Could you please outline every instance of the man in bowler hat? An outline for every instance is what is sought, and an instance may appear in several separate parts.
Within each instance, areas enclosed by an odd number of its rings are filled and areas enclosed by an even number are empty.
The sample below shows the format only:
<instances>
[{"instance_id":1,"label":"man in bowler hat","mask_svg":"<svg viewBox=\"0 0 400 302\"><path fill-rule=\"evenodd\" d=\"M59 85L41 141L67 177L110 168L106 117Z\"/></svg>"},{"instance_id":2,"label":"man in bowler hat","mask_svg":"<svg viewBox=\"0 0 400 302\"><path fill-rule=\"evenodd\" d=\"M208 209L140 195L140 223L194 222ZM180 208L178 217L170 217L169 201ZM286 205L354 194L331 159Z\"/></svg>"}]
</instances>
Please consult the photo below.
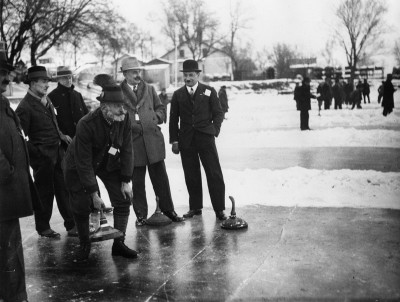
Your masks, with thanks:
<instances>
[{"instance_id":1,"label":"man in bowler hat","mask_svg":"<svg viewBox=\"0 0 400 302\"><path fill-rule=\"evenodd\" d=\"M9 100L1 94L7 90L9 82L9 73L13 67L7 63L4 44L0 44L0 87L0 301L27 301L27 296L25 278L25 270L20 226L19 218L33 215L33 209L40 207L40 203L38 195L29 171L29 161L28 152L24 135L18 117L10 106Z\"/></svg>"},{"instance_id":2,"label":"man in bowler hat","mask_svg":"<svg viewBox=\"0 0 400 302\"><path fill-rule=\"evenodd\" d=\"M146 83L140 76L142 68L135 57L126 57L121 64L121 71L126 79L120 84L126 100L126 106L131 120L132 132L132 140L134 152L134 166L132 183L133 187L133 205L137 218L136 225L141 226L145 224L148 213L148 208L145 187L145 181L146 169L148 170L155 194L159 199L159 205L162 212L174 222L180 222L184 220L175 211L170 189L169 181L164 161L165 157L165 146L164 137L159 126L157 126L165 121L166 114L165 107L160 100L153 86Z\"/></svg>"},{"instance_id":3,"label":"man in bowler hat","mask_svg":"<svg viewBox=\"0 0 400 302\"><path fill-rule=\"evenodd\" d=\"M50 223L52 213L54 196L56 199L59 211L64 220L64 224L69 236L77 236L77 234L68 199L68 194L65 187L61 165L61 163L66 149L61 144L68 145L72 139L64 134L60 131L56 118L57 112L47 95L49 77L46 68L42 66L32 66L28 71L26 83L30 85L27 93L18 106L16 112L21 122L21 125L28 139L27 143L29 152L30 161L36 186L38 190L41 201L43 205L43 209L34 213L36 229L40 236L52 238L57 238L61 235L50 228Z\"/></svg>"},{"instance_id":4,"label":"man in bowler hat","mask_svg":"<svg viewBox=\"0 0 400 302\"><path fill-rule=\"evenodd\" d=\"M132 194L132 190L130 182L133 170L133 156L130 119L124 107L124 99L120 86L114 85L104 86L102 94L98 99L100 103L100 107L86 115L78 122L76 134L67 151L64 162L64 174L74 217L77 227L80 241L80 245L76 254L75 262L86 262L89 257L91 246L89 228L89 217L92 205L96 209L104 208L104 203L101 198L96 176L100 178L106 188L113 208L114 228L125 234L129 217ZM114 239L112 250L112 255L128 258L137 258L137 252L126 246L124 242L124 237Z\"/></svg>"},{"instance_id":5,"label":"man in bowler hat","mask_svg":"<svg viewBox=\"0 0 400 302\"><path fill-rule=\"evenodd\" d=\"M185 85L174 92L171 102L169 129L170 135L170 142L172 145L172 152L176 154L180 153L187 187L189 195L189 210L183 217L190 218L196 215L201 215L203 206L202 185L200 160L205 170L211 200L217 219L222 220L228 219L224 213L225 207L225 186L223 176L215 143L215 138L219 134L224 115L215 89L199 82L200 71L197 61L193 60L187 60L183 62L183 74Z\"/></svg>"}]
</instances>

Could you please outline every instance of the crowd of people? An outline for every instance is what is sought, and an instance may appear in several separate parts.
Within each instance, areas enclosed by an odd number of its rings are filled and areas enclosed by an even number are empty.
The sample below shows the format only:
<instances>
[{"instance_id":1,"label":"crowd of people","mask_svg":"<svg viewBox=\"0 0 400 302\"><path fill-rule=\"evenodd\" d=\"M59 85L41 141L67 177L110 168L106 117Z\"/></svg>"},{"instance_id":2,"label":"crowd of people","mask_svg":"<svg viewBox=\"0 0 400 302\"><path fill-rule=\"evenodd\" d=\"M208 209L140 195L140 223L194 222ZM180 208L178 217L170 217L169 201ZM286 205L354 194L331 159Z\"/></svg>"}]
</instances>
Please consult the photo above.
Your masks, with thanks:
<instances>
[{"instance_id":1,"label":"crowd of people","mask_svg":"<svg viewBox=\"0 0 400 302\"><path fill-rule=\"evenodd\" d=\"M335 78L333 85L331 78L326 77L325 80L318 85L315 95L310 92L310 85L311 81L309 77L302 77L300 74L296 79L296 86L294 90L294 99L296 102L296 108L300 113L300 130L311 130L309 126L309 115L308 111L311 110L311 98L316 98L318 102L318 106L319 116L323 104L324 106L323 110L329 110L332 104L332 100L334 100L334 108L335 110L343 108L343 104L352 109L362 109L362 100L365 104L370 102L370 86L367 79L362 82L360 79L354 88L352 81L347 81L341 78ZM392 74L387 74L386 81L382 81L382 83L378 89L378 97L377 102L380 103L382 99L383 115L386 116L392 112L394 107L394 102L393 95L396 90L392 83Z\"/></svg>"},{"instance_id":2,"label":"crowd of people","mask_svg":"<svg viewBox=\"0 0 400 302\"><path fill-rule=\"evenodd\" d=\"M218 95L214 88L199 82L200 70L195 60L183 61L184 86L174 92L170 104L169 136L173 154L180 154L189 198L189 211L180 217L175 210L165 162L165 141L159 125L167 122L166 107L169 101L164 89L158 96L153 86L145 82L141 77L142 67L135 57L126 57L121 64L121 71L125 80L119 85L110 78L99 74L97 80L103 91L98 98L100 107L89 112L80 93L75 90L72 81L72 72L69 68L60 66L54 79L59 83L54 90L48 93L50 77L44 66L29 67L25 82L30 87L14 112L7 98L1 95L0 112L0 301L26 301L25 271L19 218L34 215L36 231L42 237L52 239L59 238L61 234L52 229L50 225L54 198L63 219L67 236L79 237L79 246L74 252L72 262L87 263L90 256L93 230L90 226L90 213L106 208L100 193L98 178L102 181L107 191L112 207L114 227L124 235L114 239L111 255L132 259L138 258L138 253L124 244L132 204L136 217L136 227L146 226L148 214L145 184L145 176L147 170L162 213L174 222L179 223L196 215L202 215L203 202L200 163L204 167L213 208L217 220L225 221L225 185L215 141L228 108L226 93L222 87ZM8 76L14 67L8 64L3 52L0 57L0 75L1 93L5 92L10 81ZM33 178L30 173L30 167L33 171Z\"/></svg>"}]
</instances>

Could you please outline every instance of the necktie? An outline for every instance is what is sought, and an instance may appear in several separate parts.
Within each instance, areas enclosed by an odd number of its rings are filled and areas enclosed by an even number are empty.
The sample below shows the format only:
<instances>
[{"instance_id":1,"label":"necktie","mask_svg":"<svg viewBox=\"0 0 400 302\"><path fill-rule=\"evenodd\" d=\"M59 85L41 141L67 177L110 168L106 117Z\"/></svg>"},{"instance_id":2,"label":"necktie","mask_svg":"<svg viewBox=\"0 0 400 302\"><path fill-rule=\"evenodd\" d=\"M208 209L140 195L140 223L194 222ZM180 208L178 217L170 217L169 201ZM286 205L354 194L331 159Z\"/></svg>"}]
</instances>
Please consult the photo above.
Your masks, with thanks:
<instances>
[{"instance_id":1,"label":"necktie","mask_svg":"<svg viewBox=\"0 0 400 302\"><path fill-rule=\"evenodd\" d=\"M133 89L135 93L136 92L137 92L138 85L136 85L138 84L134 85Z\"/></svg>"},{"instance_id":2,"label":"necktie","mask_svg":"<svg viewBox=\"0 0 400 302\"><path fill-rule=\"evenodd\" d=\"M46 96L41 98L41 102L47 109L48 105L48 104Z\"/></svg>"}]
</instances>

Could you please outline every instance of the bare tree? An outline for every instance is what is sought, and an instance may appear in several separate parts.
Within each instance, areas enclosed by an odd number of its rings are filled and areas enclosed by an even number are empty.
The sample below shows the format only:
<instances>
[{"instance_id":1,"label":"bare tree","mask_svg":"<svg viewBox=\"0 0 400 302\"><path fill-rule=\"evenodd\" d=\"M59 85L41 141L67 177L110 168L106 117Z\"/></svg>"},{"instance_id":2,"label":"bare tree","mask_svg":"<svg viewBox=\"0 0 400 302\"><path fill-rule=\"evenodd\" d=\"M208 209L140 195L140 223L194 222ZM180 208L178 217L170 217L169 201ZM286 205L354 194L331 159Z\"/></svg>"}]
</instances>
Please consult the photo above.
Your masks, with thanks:
<instances>
[{"instance_id":1,"label":"bare tree","mask_svg":"<svg viewBox=\"0 0 400 302\"><path fill-rule=\"evenodd\" d=\"M384 16L388 8L379 0L344 0L339 6L336 12L336 15L339 20L339 27L337 31L337 36L339 41L345 52L347 58L347 62L351 71L351 79L354 79L355 71L361 55L365 52L367 48L374 44L379 43L381 36L384 31Z\"/></svg>"},{"instance_id":2,"label":"bare tree","mask_svg":"<svg viewBox=\"0 0 400 302\"><path fill-rule=\"evenodd\" d=\"M230 21L229 28L230 32L228 33L227 38L222 40L222 49L230 58L232 63L233 73L235 76L236 71L239 67L239 50L237 46L237 38L239 30L248 29L248 22L251 20L247 17L245 9L242 5L242 2L237 1L230 5Z\"/></svg>"},{"instance_id":3,"label":"bare tree","mask_svg":"<svg viewBox=\"0 0 400 302\"><path fill-rule=\"evenodd\" d=\"M205 2L202 0L168 0L163 9L165 16L165 21L163 27L164 34L171 39L173 45L180 44L186 44L189 49L194 60L200 60L212 52L214 47L218 41L216 34L218 26L218 21L211 12L206 9Z\"/></svg>"},{"instance_id":4,"label":"bare tree","mask_svg":"<svg viewBox=\"0 0 400 302\"><path fill-rule=\"evenodd\" d=\"M334 62L334 58L333 53L335 45L335 40L333 39L328 39L330 40L326 41L325 47L323 51L322 50L322 55L324 58L326 62L327 66L333 66Z\"/></svg>"},{"instance_id":5,"label":"bare tree","mask_svg":"<svg viewBox=\"0 0 400 302\"><path fill-rule=\"evenodd\" d=\"M106 0L0 0L1 10L1 37L6 43L11 63L19 60L23 50L28 47L30 48L30 60L32 65L36 65L36 60L46 54L52 47L57 45L66 33L74 33L75 29L80 28L79 32L89 34L94 27L94 24L100 24L99 19L111 10Z\"/></svg>"},{"instance_id":6,"label":"bare tree","mask_svg":"<svg viewBox=\"0 0 400 302\"><path fill-rule=\"evenodd\" d=\"M270 51L264 46L262 49L256 52L256 57L255 61L259 70L265 71L270 66L273 59L273 57Z\"/></svg>"},{"instance_id":7,"label":"bare tree","mask_svg":"<svg viewBox=\"0 0 400 302\"><path fill-rule=\"evenodd\" d=\"M273 46L273 54L272 56L276 71L277 75L277 78L287 78L291 76L290 64L297 56L296 51L288 45L283 43L279 43Z\"/></svg>"}]
</instances>

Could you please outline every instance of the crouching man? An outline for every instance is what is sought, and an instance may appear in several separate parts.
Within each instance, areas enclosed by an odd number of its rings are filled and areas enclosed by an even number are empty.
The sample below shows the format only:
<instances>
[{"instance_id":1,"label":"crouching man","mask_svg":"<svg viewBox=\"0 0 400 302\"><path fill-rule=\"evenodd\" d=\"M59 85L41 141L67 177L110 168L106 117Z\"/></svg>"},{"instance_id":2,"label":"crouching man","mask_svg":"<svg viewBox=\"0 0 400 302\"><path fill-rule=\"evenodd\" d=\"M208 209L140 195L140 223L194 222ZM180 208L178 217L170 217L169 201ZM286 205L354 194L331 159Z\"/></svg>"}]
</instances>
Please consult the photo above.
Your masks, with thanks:
<instances>
[{"instance_id":1,"label":"crouching man","mask_svg":"<svg viewBox=\"0 0 400 302\"><path fill-rule=\"evenodd\" d=\"M97 210L105 206L100 196L96 176L102 180L109 195L111 203L114 208L113 214L114 218L114 228L125 234L129 217L132 192L130 181L133 173L133 155L130 120L124 106L123 95L121 89L118 85L104 86L101 96L97 98L100 102L100 107L82 118L77 125L76 135L68 148L64 163L64 176L70 199L73 214L76 224L80 241L80 245L76 257L77 262L87 261L89 256L91 246L89 234L89 218L92 203ZM112 255L130 258L137 258L137 252L127 247L124 243L124 237L115 239L112 248Z\"/></svg>"}]
</instances>

